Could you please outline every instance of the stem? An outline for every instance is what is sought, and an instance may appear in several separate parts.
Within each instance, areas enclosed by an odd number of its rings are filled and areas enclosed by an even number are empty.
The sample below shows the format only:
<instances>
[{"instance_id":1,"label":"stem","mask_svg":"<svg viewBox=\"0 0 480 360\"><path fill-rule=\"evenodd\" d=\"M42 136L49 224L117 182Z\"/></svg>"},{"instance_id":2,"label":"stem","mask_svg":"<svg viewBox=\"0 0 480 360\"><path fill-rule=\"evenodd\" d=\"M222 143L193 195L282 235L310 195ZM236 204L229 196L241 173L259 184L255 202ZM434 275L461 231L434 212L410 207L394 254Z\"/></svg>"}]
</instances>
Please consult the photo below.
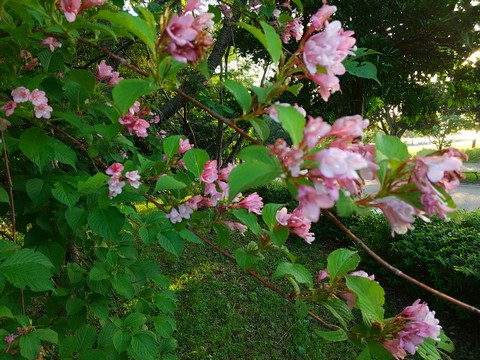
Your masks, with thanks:
<instances>
[{"instance_id":1,"label":"stem","mask_svg":"<svg viewBox=\"0 0 480 360\"><path fill-rule=\"evenodd\" d=\"M339 228L377 262L398 276L431 293L443 299L480 316L480 309L447 295L431 287L404 273L390 264L379 256L354 234L334 215L328 210L322 210Z\"/></svg>"},{"instance_id":2,"label":"stem","mask_svg":"<svg viewBox=\"0 0 480 360\"><path fill-rule=\"evenodd\" d=\"M9 196L11 208L12 235L11 239L15 243L17 243L16 238L16 223L15 218L16 218L14 202L13 191L13 185L10 172L8 156L6 146L6 144L3 131L0 131L1 135L1 139L3 144L3 154L4 156L7 175L7 179L9 188Z\"/></svg>"},{"instance_id":3,"label":"stem","mask_svg":"<svg viewBox=\"0 0 480 360\"><path fill-rule=\"evenodd\" d=\"M268 288L274 292L281 296L287 300L291 303L294 303L294 299L293 299L287 294L283 292L257 273L250 269L245 270L248 274L256 279ZM234 256L222 249L212 242L207 239L196 230L189 227L189 230L196 234L200 238L209 246L215 250L223 255L231 261L236 264L236 260ZM319 317L314 313L308 310L308 315L323 326L331 330L335 330L339 327L330 324L325 321Z\"/></svg>"}]
</instances>

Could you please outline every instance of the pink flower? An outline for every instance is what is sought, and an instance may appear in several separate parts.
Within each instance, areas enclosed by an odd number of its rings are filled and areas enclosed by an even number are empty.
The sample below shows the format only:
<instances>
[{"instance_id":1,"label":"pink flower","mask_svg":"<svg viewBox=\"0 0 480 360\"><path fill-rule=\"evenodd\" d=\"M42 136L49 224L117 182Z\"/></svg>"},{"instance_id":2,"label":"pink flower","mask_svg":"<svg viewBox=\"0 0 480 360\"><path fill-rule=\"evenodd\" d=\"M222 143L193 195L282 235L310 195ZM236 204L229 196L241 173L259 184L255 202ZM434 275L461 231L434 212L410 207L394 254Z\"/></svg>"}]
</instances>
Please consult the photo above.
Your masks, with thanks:
<instances>
[{"instance_id":1,"label":"pink flower","mask_svg":"<svg viewBox=\"0 0 480 360\"><path fill-rule=\"evenodd\" d=\"M13 90L12 90L11 94L13 98L14 102L18 103L16 104L26 102L30 100L30 91L24 87L19 87Z\"/></svg>"},{"instance_id":2,"label":"pink flower","mask_svg":"<svg viewBox=\"0 0 480 360\"><path fill-rule=\"evenodd\" d=\"M404 359L407 355L407 354L404 348L400 346L400 339L396 338L395 339L382 341L381 343L392 355L396 360L400 360Z\"/></svg>"},{"instance_id":3,"label":"pink flower","mask_svg":"<svg viewBox=\"0 0 480 360\"><path fill-rule=\"evenodd\" d=\"M303 35L303 32L304 28L299 18L295 18L295 19L286 24L286 25L281 36L282 42L286 43L290 42L291 36L292 36L298 41L300 41Z\"/></svg>"},{"instance_id":4,"label":"pink flower","mask_svg":"<svg viewBox=\"0 0 480 360\"><path fill-rule=\"evenodd\" d=\"M53 52L56 47L59 47L59 49L62 45L56 38L52 37L47 37L40 43L43 45L49 46L52 53Z\"/></svg>"},{"instance_id":5,"label":"pink flower","mask_svg":"<svg viewBox=\"0 0 480 360\"><path fill-rule=\"evenodd\" d=\"M199 0L188 0L183 13L192 12L196 10L199 10L201 5L201 1Z\"/></svg>"},{"instance_id":6,"label":"pink flower","mask_svg":"<svg viewBox=\"0 0 480 360\"><path fill-rule=\"evenodd\" d=\"M330 95L340 90L339 79L327 71L327 74L319 73L313 74L307 74L307 78L315 82L319 87L318 91L324 101L328 101Z\"/></svg>"},{"instance_id":7,"label":"pink flower","mask_svg":"<svg viewBox=\"0 0 480 360\"><path fill-rule=\"evenodd\" d=\"M254 192L246 197L241 201L239 202L239 206L246 209L250 212L254 213L258 215L261 215L261 210L263 206L262 198L257 194L259 193Z\"/></svg>"},{"instance_id":8,"label":"pink flower","mask_svg":"<svg viewBox=\"0 0 480 360\"><path fill-rule=\"evenodd\" d=\"M141 184L138 180L140 180L141 176L139 175L137 170L129 172L127 172L125 173L125 177L126 179L130 184L133 188L138 189Z\"/></svg>"},{"instance_id":9,"label":"pink flower","mask_svg":"<svg viewBox=\"0 0 480 360\"><path fill-rule=\"evenodd\" d=\"M25 50L21 50L19 55L20 57L20 58L28 60L28 59L32 58L32 55L29 51Z\"/></svg>"},{"instance_id":10,"label":"pink flower","mask_svg":"<svg viewBox=\"0 0 480 360\"><path fill-rule=\"evenodd\" d=\"M416 350L416 345L422 344L427 337L437 341L441 331L441 326L439 326L439 320L435 318L435 311L430 311L426 303L420 304L420 298L414 302L415 303L403 310L399 315L399 317L403 317L408 321L403 329L398 332L398 335L400 339L400 347L405 348L410 354L415 354Z\"/></svg>"},{"instance_id":11,"label":"pink flower","mask_svg":"<svg viewBox=\"0 0 480 360\"><path fill-rule=\"evenodd\" d=\"M137 119L139 120L136 120L132 128L131 128L133 132L134 132L136 136L144 138L148 136L147 130L150 126L149 122L146 121L142 119Z\"/></svg>"},{"instance_id":12,"label":"pink flower","mask_svg":"<svg viewBox=\"0 0 480 360\"><path fill-rule=\"evenodd\" d=\"M338 189L336 193L337 194L329 192L325 186L319 184L319 188L315 188L308 186L300 186L298 189L297 198L299 202L299 206L302 210L304 215L312 222L317 222L320 216L320 210L333 207L337 198L338 200Z\"/></svg>"},{"instance_id":13,"label":"pink flower","mask_svg":"<svg viewBox=\"0 0 480 360\"><path fill-rule=\"evenodd\" d=\"M171 213L166 214L166 218L171 219L169 220L173 223L178 223L182 221L183 219L183 218L179 212L173 207L172 208L170 212Z\"/></svg>"},{"instance_id":14,"label":"pink flower","mask_svg":"<svg viewBox=\"0 0 480 360\"><path fill-rule=\"evenodd\" d=\"M355 270L357 271L350 272L349 275L353 276L357 276L367 278L373 281L374 279L375 281L375 275L367 275L369 274L362 270Z\"/></svg>"},{"instance_id":15,"label":"pink flower","mask_svg":"<svg viewBox=\"0 0 480 360\"><path fill-rule=\"evenodd\" d=\"M32 103L33 105L38 106L42 104L47 104L48 102L45 92L37 89L36 89L31 92L29 99Z\"/></svg>"},{"instance_id":16,"label":"pink flower","mask_svg":"<svg viewBox=\"0 0 480 360\"><path fill-rule=\"evenodd\" d=\"M359 154L346 151L336 148L330 148L321 151L314 155L319 165L318 170L324 177L333 179L338 178L358 179L359 178L356 170L368 167L368 165L365 159Z\"/></svg>"},{"instance_id":17,"label":"pink flower","mask_svg":"<svg viewBox=\"0 0 480 360\"><path fill-rule=\"evenodd\" d=\"M218 175L218 180L228 181L228 176L229 178L230 172L237 166L231 163L228 163L227 166L219 170Z\"/></svg>"},{"instance_id":18,"label":"pink flower","mask_svg":"<svg viewBox=\"0 0 480 360\"><path fill-rule=\"evenodd\" d=\"M417 158L427 165L428 169L427 175L429 180L432 182L438 182L442 180L444 176L445 172L454 171L459 171L462 165L462 161L455 157L437 156L433 156L429 157Z\"/></svg>"},{"instance_id":19,"label":"pink flower","mask_svg":"<svg viewBox=\"0 0 480 360\"><path fill-rule=\"evenodd\" d=\"M317 278L315 282L317 282L317 283L327 278L329 278L329 274L328 270L324 269L322 270L320 270Z\"/></svg>"},{"instance_id":20,"label":"pink flower","mask_svg":"<svg viewBox=\"0 0 480 360\"><path fill-rule=\"evenodd\" d=\"M120 76L119 72L115 71L112 71L112 74L110 79L108 83L108 85L113 86L117 84L124 79Z\"/></svg>"},{"instance_id":21,"label":"pink flower","mask_svg":"<svg viewBox=\"0 0 480 360\"><path fill-rule=\"evenodd\" d=\"M281 12L282 11L278 9L274 9L276 10L273 10L272 15L273 17L278 18L280 16Z\"/></svg>"},{"instance_id":22,"label":"pink flower","mask_svg":"<svg viewBox=\"0 0 480 360\"><path fill-rule=\"evenodd\" d=\"M310 232L311 225L311 221L305 216L301 208L296 208L290 215L287 225L288 226L293 228L289 231L294 234L295 234L303 239L310 244L316 239L314 233Z\"/></svg>"},{"instance_id":23,"label":"pink flower","mask_svg":"<svg viewBox=\"0 0 480 360\"><path fill-rule=\"evenodd\" d=\"M328 5L324 4L311 18L311 22L314 27L316 31L321 31L324 27L325 22L335 13L337 9L336 6Z\"/></svg>"},{"instance_id":24,"label":"pink flower","mask_svg":"<svg viewBox=\"0 0 480 360\"><path fill-rule=\"evenodd\" d=\"M223 221L222 223L227 226L230 230L231 231L237 230L243 235L248 229L248 227L240 223L236 222L227 221Z\"/></svg>"},{"instance_id":25,"label":"pink flower","mask_svg":"<svg viewBox=\"0 0 480 360\"><path fill-rule=\"evenodd\" d=\"M338 137L350 137L354 138L363 136L363 131L367 128L369 124L369 120L363 118L359 115L352 116L347 116L337 119L334 123L329 134L329 135L333 136L334 135Z\"/></svg>"},{"instance_id":26,"label":"pink flower","mask_svg":"<svg viewBox=\"0 0 480 360\"><path fill-rule=\"evenodd\" d=\"M51 112L54 110L46 103L42 103L34 107L35 115L36 118L41 118L50 119L51 115Z\"/></svg>"},{"instance_id":27,"label":"pink flower","mask_svg":"<svg viewBox=\"0 0 480 360\"><path fill-rule=\"evenodd\" d=\"M174 42L169 42L168 47L169 51L173 58L182 63L186 63L189 61L194 63L197 59L197 53L192 45L188 44L181 46L180 46Z\"/></svg>"},{"instance_id":28,"label":"pink flower","mask_svg":"<svg viewBox=\"0 0 480 360\"><path fill-rule=\"evenodd\" d=\"M108 180L109 190L109 197L111 198L115 197L121 193L122 192L122 188L125 186L125 182L124 181L120 181L118 177L114 176L113 176Z\"/></svg>"},{"instance_id":29,"label":"pink flower","mask_svg":"<svg viewBox=\"0 0 480 360\"><path fill-rule=\"evenodd\" d=\"M179 142L179 147L178 154L182 154L186 152L192 148L193 146L193 145L189 143L189 139L188 138L186 139L180 139Z\"/></svg>"},{"instance_id":30,"label":"pink flower","mask_svg":"<svg viewBox=\"0 0 480 360\"><path fill-rule=\"evenodd\" d=\"M180 16L176 15L173 15L168 24L166 30L169 36L177 46L183 46L194 41L198 34L196 30L192 28L195 18L190 14L185 14Z\"/></svg>"},{"instance_id":31,"label":"pink flower","mask_svg":"<svg viewBox=\"0 0 480 360\"><path fill-rule=\"evenodd\" d=\"M66 18L68 22L74 22L80 10L81 4L81 0L60 0L60 4Z\"/></svg>"},{"instance_id":32,"label":"pink flower","mask_svg":"<svg viewBox=\"0 0 480 360\"><path fill-rule=\"evenodd\" d=\"M320 117L314 118L309 115L308 118L308 122L303 131L304 140L309 150L316 146L320 139L326 136L332 127Z\"/></svg>"},{"instance_id":33,"label":"pink flower","mask_svg":"<svg viewBox=\"0 0 480 360\"><path fill-rule=\"evenodd\" d=\"M111 66L107 65L105 60L103 60L98 64L98 68L96 76L99 81L103 81L109 79L112 75L113 68Z\"/></svg>"},{"instance_id":34,"label":"pink flower","mask_svg":"<svg viewBox=\"0 0 480 360\"><path fill-rule=\"evenodd\" d=\"M226 18L231 18L233 15L233 11L231 7L227 5L222 5L224 4L220 5L220 9Z\"/></svg>"},{"instance_id":35,"label":"pink flower","mask_svg":"<svg viewBox=\"0 0 480 360\"><path fill-rule=\"evenodd\" d=\"M212 161L207 161L202 172L201 179L204 183L209 184L211 184L218 179L217 162L216 160L210 160Z\"/></svg>"},{"instance_id":36,"label":"pink flower","mask_svg":"<svg viewBox=\"0 0 480 360\"><path fill-rule=\"evenodd\" d=\"M6 110L6 115L7 117L12 115L14 111L15 108L17 108L17 103L14 101L8 101L7 103L0 107L0 110Z\"/></svg>"},{"instance_id":37,"label":"pink flower","mask_svg":"<svg viewBox=\"0 0 480 360\"><path fill-rule=\"evenodd\" d=\"M288 222L290 218L290 214L288 214L288 211L286 207L284 207L276 212L276 219L279 224L283 226L287 226Z\"/></svg>"},{"instance_id":38,"label":"pink flower","mask_svg":"<svg viewBox=\"0 0 480 360\"><path fill-rule=\"evenodd\" d=\"M415 210L412 206L397 198L392 196L382 198L373 203L371 205L380 208L386 217L389 222L392 229L392 236L394 236L394 233L401 234L405 233L412 228L412 225L415 220L414 216Z\"/></svg>"},{"instance_id":39,"label":"pink flower","mask_svg":"<svg viewBox=\"0 0 480 360\"><path fill-rule=\"evenodd\" d=\"M17 339L18 335L14 334L10 334L5 337L5 341L8 345L9 347L12 344L16 337Z\"/></svg>"},{"instance_id":40,"label":"pink flower","mask_svg":"<svg viewBox=\"0 0 480 360\"><path fill-rule=\"evenodd\" d=\"M107 175L111 175L111 176L119 178L121 176L124 169L124 167L122 164L115 162L117 163L114 163L107 168L105 172Z\"/></svg>"},{"instance_id":41,"label":"pink flower","mask_svg":"<svg viewBox=\"0 0 480 360\"><path fill-rule=\"evenodd\" d=\"M82 7L81 5L82 10L85 9L89 9L96 6L100 6L104 4L106 0L83 0L82 3Z\"/></svg>"}]
</instances>

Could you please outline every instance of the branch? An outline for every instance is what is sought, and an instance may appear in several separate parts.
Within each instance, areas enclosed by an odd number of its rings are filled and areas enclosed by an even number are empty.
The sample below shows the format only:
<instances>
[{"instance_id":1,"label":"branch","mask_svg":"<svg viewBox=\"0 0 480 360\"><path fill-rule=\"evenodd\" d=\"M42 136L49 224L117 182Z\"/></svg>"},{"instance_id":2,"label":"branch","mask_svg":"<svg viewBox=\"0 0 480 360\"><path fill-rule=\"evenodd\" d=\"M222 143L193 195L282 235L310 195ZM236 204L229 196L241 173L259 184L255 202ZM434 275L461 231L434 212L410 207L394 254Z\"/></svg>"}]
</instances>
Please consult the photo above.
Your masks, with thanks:
<instances>
[{"instance_id":1,"label":"branch","mask_svg":"<svg viewBox=\"0 0 480 360\"><path fill-rule=\"evenodd\" d=\"M354 234L328 210L322 210L339 228L377 262L398 276L431 293L447 301L478 315L480 315L480 309L456 299L437 290L427 285L404 273L391 265L379 256Z\"/></svg>"},{"instance_id":2,"label":"branch","mask_svg":"<svg viewBox=\"0 0 480 360\"><path fill-rule=\"evenodd\" d=\"M8 157L4 135L4 131L0 130L3 147L3 152L5 163L6 170L7 174L7 178L9 189L9 197L11 208L11 221L12 225L11 229L12 233L12 237L11 238L14 243L16 243L16 219L15 221L16 216L15 209L13 193L13 185L10 170Z\"/></svg>"},{"instance_id":3,"label":"branch","mask_svg":"<svg viewBox=\"0 0 480 360\"><path fill-rule=\"evenodd\" d=\"M291 303L294 303L294 299L293 299L287 294L283 292L254 271L250 269L245 270L248 274L256 279L271 290L281 296L287 300ZM189 230L196 234L200 238L209 246L215 250L220 253L231 261L236 264L237 263L235 257L226 251L222 249L212 242L207 239L193 228L189 228ZM323 326L331 330L335 330L339 327L330 324L325 321L319 317L314 313L308 310L308 315Z\"/></svg>"}]
</instances>

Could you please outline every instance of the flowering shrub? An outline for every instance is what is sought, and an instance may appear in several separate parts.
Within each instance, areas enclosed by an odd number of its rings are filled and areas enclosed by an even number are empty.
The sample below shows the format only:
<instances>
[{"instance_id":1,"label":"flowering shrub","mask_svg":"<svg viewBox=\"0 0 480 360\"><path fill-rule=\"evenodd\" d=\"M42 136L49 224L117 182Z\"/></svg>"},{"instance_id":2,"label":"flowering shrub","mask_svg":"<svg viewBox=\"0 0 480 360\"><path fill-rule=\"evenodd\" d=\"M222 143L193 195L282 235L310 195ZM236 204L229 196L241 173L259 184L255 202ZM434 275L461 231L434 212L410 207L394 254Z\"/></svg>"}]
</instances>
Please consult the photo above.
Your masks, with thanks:
<instances>
[{"instance_id":1,"label":"flowering shrub","mask_svg":"<svg viewBox=\"0 0 480 360\"><path fill-rule=\"evenodd\" d=\"M397 138L377 136L375 146L363 145L359 139L369 122L358 115L342 117L332 125L294 105L273 103L287 89L292 78L313 80L324 100L340 88L339 77L346 71L342 61L355 53L353 31L343 29L339 21L329 21L337 8L325 4L312 18L304 35L300 20L301 12L285 22L280 14L291 10L288 0L269 17L262 12L256 24L239 23L263 44L278 69L271 84L249 89L232 79L224 83L244 112L234 122L221 116L181 91L177 80L182 69L201 69L213 41L214 22L230 27L241 14L232 6L232 14L214 17L199 0L190 0L178 15L167 4L138 8L136 16L117 9L117 2L68 0L49 2L33 0L19 4L4 3L1 45L12 50L2 55L1 67L8 76L2 81L1 106L1 127L5 177L0 194L8 231L0 242L0 314L2 322L0 352L29 359L41 358L46 353L59 358L125 358L143 359L172 358L175 348L175 297L158 265L138 258L137 242L160 244L163 249L179 257L185 241L208 244L216 250L228 241L230 231L249 232L257 239L236 250L234 260L251 275L270 249L282 252L289 260L279 263L271 279L287 279L293 286L292 294L283 296L298 304L319 303L332 313L338 325L316 320L329 331L320 332L329 341L350 341L358 346L361 358L400 359L417 351L426 358L440 358L435 343L446 339L428 306L417 302L392 319L384 319L384 291L374 278L356 269L360 259L356 253L342 248L329 255L327 269L315 280L287 249L288 234L295 234L309 243L315 240L310 225L320 219L322 209L336 207L342 216L379 207L391 224L392 232L403 233L410 228L415 216L425 219L435 213L446 217L454 208L447 191L457 186L463 153L450 149L412 160L405 147ZM203 150L194 147L181 134L163 138L159 116L148 107L149 95L161 90L172 90L217 118L254 143L240 151L237 162L222 167ZM249 189L275 180L288 182L299 204L290 212L281 204L265 204L257 193L241 194ZM263 147L261 130L251 135L235 125L242 120L258 124L267 113L287 131L292 145L279 138L272 146ZM145 46L145 70L139 68L103 46L119 37L133 39ZM378 179L382 188L377 194L363 196L362 186L364 179ZM298 42L298 49L288 56L281 47L292 35ZM129 69L116 71L103 59L98 63L99 51ZM255 15L266 7L255 0L240 10ZM137 211L136 205L146 201L157 209L149 214ZM353 326L353 308L360 311L363 322ZM217 235L218 246L208 238L213 228ZM96 59L84 65L84 58Z\"/></svg>"}]
</instances>

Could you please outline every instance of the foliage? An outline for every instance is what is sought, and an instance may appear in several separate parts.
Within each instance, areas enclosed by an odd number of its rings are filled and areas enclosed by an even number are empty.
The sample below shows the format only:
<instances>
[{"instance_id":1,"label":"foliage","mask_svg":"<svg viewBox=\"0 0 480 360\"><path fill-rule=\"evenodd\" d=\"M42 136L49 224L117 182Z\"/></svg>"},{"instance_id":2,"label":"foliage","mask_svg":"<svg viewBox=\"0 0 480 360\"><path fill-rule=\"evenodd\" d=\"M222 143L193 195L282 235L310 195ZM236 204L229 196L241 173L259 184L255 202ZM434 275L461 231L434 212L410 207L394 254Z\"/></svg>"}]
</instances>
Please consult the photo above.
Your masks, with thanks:
<instances>
[{"instance_id":1,"label":"foliage","mask_svg":"<svg viewBox=\"0 0 480 360\"><path fill-rule=\"evenodd\" d=\"M2 323L0 349L7 357L42 358L47 351L51 357L87 359L173 359L176 347L174 314L178 303L161 264L138 257L139 246L154 246L179 259L187 243L206 244L228 257L249 274L257 277L271 251L281 255L264 275L276 283L290 284L289 296L264 279L263 283L296 305L300 317L310 316L326 329L316 334L329 341L347 341L357 347L361 359L402 357L417 352L424 358L440 358L439 349L453 350L432 311L419 300L391 319L384 316L385 291L372 277L357 268L360 258L354 250L337 249L328 256L325 270L304 267L286 245L290 233L310 243L315 239L310 226L320 218L321 209L336 207L340 216L364 212L368 208L379 208L389 220L393 233L405 233L419 214L446 216L452 201L446 190L455 186L463 154L453 149L412 159L398 138L377 135L374 146L358 142L369 122L356 115L339 118L331 125L305 112L300 106L273 102L284 92L298 93L297 80L307 78L316 84L324 102L340 88L338 77L346 71L361 78L377 80L376 68L353 53L355 38L336 21L327 22L337 8L325 5L313 17L305 34L291 9L270 11L268 0L258 8L241 3L230 20L227 7L223 15L212 5L207 13L199 1L191 0L175 11L169 1L136 7L134 15L121 10L119 2L61 0L59 4L36 0L2 3L0 31L2 54L1 107L0 129L2 157L1 207L6 230L0 244L0 314ZM196 99L184 92L195 81L207 84L211 75L207 55L217 31L219 45L245 11L253 24L238 23L262 45L277 70L272 81L255 86L231 79L222 83L236 102L233 120L224 117L231 109L206 98ZM148 101L161 93L174 92L254 144L239 151L237 163L220 167L220 155L212 161L208 152L192 145L184 135L166 135ZM258 193L241 193L278 180L284 181L299 203L293 212L277 203L264 204ZM267 115L280 124L293 143L280 139L265 147L261 140L268 138L267 126L261 119ZM122 57L122 45L114 51L106 48L116 43L141 44L142 69ZM382 187L377 194L364 196L359 187L364 179L379 178ZM229 247L231 232L252 236L229 253L221 249ZM331 314L331 325L308 311L317 305ZM282 44L294 38L299 46L292 54L283 50ZM118 62L115 69L104 60L105 55ZM186 106L184 133L189 126ZM218 56L214 45L211 56ZM294 1L300 11L302 2Z\"/></svg>"}]
</instances>

